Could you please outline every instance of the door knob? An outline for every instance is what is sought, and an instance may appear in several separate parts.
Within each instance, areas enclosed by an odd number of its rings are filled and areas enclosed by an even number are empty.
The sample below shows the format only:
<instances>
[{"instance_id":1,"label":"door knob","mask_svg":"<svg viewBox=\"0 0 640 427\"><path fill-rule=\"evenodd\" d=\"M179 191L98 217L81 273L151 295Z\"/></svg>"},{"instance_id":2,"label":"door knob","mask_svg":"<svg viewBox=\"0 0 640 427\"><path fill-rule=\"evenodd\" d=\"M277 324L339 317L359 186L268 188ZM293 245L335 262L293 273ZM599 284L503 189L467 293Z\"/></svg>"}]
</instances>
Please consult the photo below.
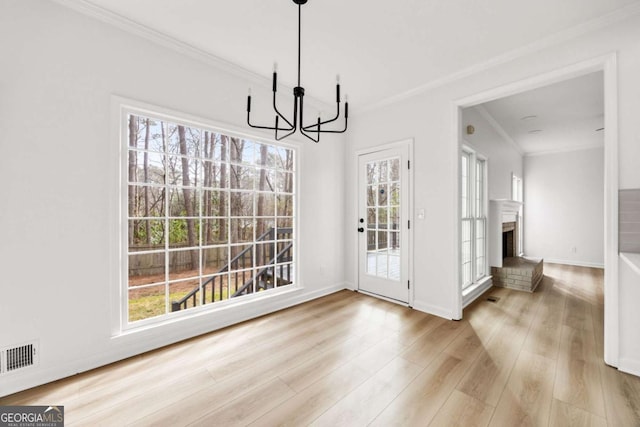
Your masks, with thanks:
<instances>
[{"instance_id":1,"label":"door knob","mask_svg":"<svg viewBox=\"0 0 640 427\"><path fill-rule=\"evenodd\" d=\"M358 230L358 232L362 232L360 233L364 232L364 228L363 227L359 227Z\"/></svg>"}]
</instances>

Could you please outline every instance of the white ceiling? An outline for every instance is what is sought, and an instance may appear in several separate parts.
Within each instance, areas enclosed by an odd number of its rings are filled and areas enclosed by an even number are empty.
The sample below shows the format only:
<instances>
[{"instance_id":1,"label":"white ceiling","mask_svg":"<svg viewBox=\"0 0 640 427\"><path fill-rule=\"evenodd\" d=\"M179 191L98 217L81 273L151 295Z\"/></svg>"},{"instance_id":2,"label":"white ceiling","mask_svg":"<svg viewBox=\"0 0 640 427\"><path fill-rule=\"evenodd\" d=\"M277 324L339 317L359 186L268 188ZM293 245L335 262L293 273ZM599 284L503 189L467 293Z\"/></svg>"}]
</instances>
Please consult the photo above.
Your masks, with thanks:
<instances>
[{"instance_id":1,"label":"white ceiling","mask_svg":"<svg viewBox=\"0 0 640 427\"><path fill-rule=\"evenodd\" d=\"M352 108L367 108L489 61L523 47L553 39L561 39L614 21L639 10L640 0L545 0L527 1L501 0L400 0L388 1L356 0L310 0L302 9L302 84L309 96L334 103L335 74L341 74L343 93L349 93ZM102 9L109 11L269 79L274 61L279 63L279 77L283 83L293 87L296 79L297 6L290 0L57 0L61 3L81 9L92 9L94 14Z\"/></svg>"},{"instance_id":2,"label":"white ceiling","mask_svg":"<svg viewBox=\"0 0 640 427\"><path fill-rule=\"evenodd\" d=\"M534 154L548 152L567 151L585 148L600 147L604 146L604 132L596 130L604 127L604 84L602 71L586 75L486 103L481 106L519 147L524 154Z\"/></svg>"}]
</instances>

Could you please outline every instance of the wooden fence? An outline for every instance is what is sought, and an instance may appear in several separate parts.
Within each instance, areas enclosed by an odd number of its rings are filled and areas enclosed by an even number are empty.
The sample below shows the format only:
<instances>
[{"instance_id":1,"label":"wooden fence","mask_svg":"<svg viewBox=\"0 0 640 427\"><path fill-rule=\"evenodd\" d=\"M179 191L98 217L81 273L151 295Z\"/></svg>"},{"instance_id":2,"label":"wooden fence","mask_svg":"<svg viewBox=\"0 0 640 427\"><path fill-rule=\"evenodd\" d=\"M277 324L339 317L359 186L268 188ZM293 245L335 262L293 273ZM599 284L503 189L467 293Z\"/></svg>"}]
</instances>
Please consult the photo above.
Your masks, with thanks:
<instances>
[{"instance_id":1,"label":"wooden fence","mask_svg":"<svg viewBox=\"0 0 640 427\"><path fill-rule=\"evenodd\" d=\"M136 256L129 257L129 277L148 276L162 274L165 272L165 252L138 254L132 252L131 254ZM170 271L176 273L197 269L199 266L193 266L191 256L192 250L169 251L169 261ZM227 251L227 247L219 247L215 248L203 248L203 265L207 270L212 269L217 270L226 264L228 258ZM144 248L136 247L137 250L144 250ZM197 253L199 249L194 249Z\"/></svg>"}]
</instances>

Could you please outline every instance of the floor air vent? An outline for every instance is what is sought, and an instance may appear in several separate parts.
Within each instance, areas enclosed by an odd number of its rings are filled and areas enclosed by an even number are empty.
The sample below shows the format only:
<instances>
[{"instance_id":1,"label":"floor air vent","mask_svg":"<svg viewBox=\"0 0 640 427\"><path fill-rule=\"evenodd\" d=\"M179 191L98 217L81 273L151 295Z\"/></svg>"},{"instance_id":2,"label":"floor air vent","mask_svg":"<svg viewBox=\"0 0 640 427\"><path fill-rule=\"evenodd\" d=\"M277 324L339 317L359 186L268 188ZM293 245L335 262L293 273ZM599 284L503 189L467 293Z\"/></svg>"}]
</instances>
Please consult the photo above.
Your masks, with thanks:
<instances>
[{"instance_id":1,"label":"floor air vent","mask_svg":"<svg viewBox=\"0 0 640 427\"><path fill-rule=\"evenodd\" d=\"M0 373L7 373L32 366L37 365L38 353L36 341L22 345L3 349L0 354Z\"/></svg>"}]
</instances>

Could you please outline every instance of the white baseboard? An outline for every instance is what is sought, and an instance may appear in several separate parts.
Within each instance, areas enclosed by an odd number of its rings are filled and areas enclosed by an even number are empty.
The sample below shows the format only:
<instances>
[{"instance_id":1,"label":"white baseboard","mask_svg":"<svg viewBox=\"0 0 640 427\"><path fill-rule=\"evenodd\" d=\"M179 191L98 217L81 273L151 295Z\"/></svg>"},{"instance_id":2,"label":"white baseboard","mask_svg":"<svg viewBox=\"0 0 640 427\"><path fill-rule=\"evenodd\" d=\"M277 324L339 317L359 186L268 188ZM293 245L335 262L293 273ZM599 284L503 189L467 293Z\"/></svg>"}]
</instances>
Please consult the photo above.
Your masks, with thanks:
<instances>
[{"instance_id":1,"label":"white baseboard","mask_svg":"<svg viewBox=\"0 0 640 427\"><path fill-rule=\"evenodd\" d=\"M221 320L216 318L215 314L200 316L196 319L185 319L184 328L166 328L172 330L167 333L141 334L133 333L111 338L115 340L124 341L125 345L114 345L112 351L91 355L87 357L71 360L63 364L48 367L41 362L40 366L3 374L0 383L0 397L5 396L84 372L159 348L232 325L284 309L346 289L346 283L342 282L306 293L302 287L264 300L257 300L260 304L246 304L242 310L232 310Z\"/></svg>"},{"instance_id":2,"label":"white baseboard","mask_svg":"<svg viewBox=\"0 0 640 427\"><path fill-rule=\"evenodd\" d=\"M625 358L620 358L619 361L618 370L627 373L640 377L640 360L629 359Z\"/></svg>"},{"instance_id":3,"label":"white baseboard","mask_svg":"<svg viewBox=\"0 0 640 427\"><path fill-rule=\"evenodd\" d=\"M413 308L420 311L450 320L456 319L451 310L445 308L430 304L419 301L414 301Z\"/></svg>"},{"instance_id":4,"label":"white baseboard","mask_svg":"<svg viewBox=\"0 0 640 427\"><path fill-rule=\"evenodd\" d=\"M537 258L543 258L545 262L557 264L570 265L575 266L595 268L604 269L604 263L596 263L571 260L555 259L551 258L539 257Z\"/></svg>"}]
</instances>

